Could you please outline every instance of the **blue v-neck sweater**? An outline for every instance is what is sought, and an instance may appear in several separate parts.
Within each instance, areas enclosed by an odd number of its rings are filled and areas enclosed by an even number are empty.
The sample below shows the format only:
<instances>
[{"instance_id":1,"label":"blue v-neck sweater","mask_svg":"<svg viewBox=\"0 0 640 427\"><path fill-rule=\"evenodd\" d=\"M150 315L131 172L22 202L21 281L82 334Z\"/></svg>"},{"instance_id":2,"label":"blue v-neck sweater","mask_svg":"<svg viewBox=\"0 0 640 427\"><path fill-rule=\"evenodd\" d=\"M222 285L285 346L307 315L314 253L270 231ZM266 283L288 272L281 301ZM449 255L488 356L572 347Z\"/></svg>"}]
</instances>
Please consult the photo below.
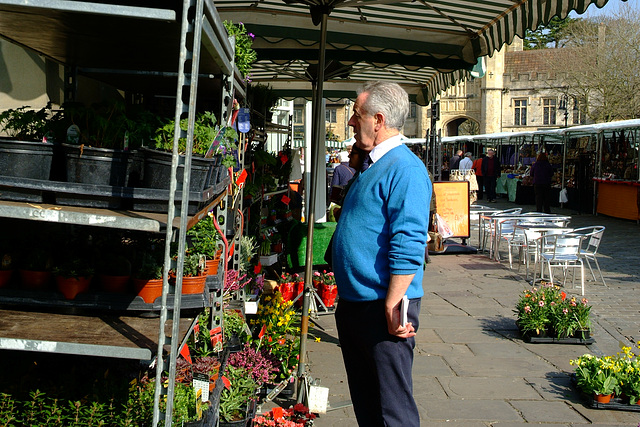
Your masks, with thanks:
<instances>
[{"instance_id":1,"label":"blue v-neck sweater","mask_svg":"<svg viewBox=\"0 0 640 427\"><path fill-rule=\"evenodd\" d=\"M400 145L387 153L354 180L344 202L342 212L334 234L333 251L333 266L340 298L353 302L378 300L386 297L390 276L416 274L406 294L410 298L422 297L423 262L428 231L429 211L432 187L425 165L404 145Z\"/></svg>"}]
</instances>

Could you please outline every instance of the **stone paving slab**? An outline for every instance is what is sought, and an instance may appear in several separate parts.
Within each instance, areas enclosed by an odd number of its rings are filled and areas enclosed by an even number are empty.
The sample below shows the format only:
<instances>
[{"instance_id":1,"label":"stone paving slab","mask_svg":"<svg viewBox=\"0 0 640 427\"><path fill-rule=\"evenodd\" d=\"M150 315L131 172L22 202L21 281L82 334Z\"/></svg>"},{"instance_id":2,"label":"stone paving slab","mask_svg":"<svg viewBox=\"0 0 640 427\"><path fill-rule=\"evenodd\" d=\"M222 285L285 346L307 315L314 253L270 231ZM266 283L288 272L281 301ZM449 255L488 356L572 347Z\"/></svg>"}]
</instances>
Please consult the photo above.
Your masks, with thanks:
<instances>
[{"instance_id":1,"label":"stone paving slab","mask_svg":"<svg viewBox=\"0 0 640 427\"><path fill-rule=\"evenodd\" d=\"M580 423L588 421L569 405L564 402L556 402L523 400L510 400L510 404L519 412L526 422L531 423L547 423L551 422L576 423Z\"/></svg>"},{"instance_id":2,"label":"stone paving slab","mask_svg":"<svg viewBox=\"0 0 640 427\"><path fill-rule=\"evenodd\" d=\"M544 376L554 368L543 360L534 356L529 358L513 358L490 356L480 356L462 357L458 356L456 357L446 357L446 361L457 376L476 377L523 377L525 374L531 376Z\"/></svg>"},{"instance_id":3,"label":"stone paving slab","mask_svg":"<svg viewBox=\"0 0 640 427\"><path fill-rule=\"evenodd\" d=\"M542 398L536 391L534 387L521 378L469 377L438 377L438 380L442 385L447 396L452 399L529 399L533 400Z\"/></svg>"},{"instance_id":4,"label":"stone paving slab","mask_svg":"<svg viewBox=\"0 0 640 427\"><path fill-rule=\"evenodd\" d=\"M433 421L444 421L448 420L463 421L488 421L492 422L503 421L519 421L524 419L519 414L509 403L502 400L477 399L467 400L458 400L451 399L443 401L439 400L423 401L417 402L424 425L429 425Z\"/></svg>"}]
</instances>

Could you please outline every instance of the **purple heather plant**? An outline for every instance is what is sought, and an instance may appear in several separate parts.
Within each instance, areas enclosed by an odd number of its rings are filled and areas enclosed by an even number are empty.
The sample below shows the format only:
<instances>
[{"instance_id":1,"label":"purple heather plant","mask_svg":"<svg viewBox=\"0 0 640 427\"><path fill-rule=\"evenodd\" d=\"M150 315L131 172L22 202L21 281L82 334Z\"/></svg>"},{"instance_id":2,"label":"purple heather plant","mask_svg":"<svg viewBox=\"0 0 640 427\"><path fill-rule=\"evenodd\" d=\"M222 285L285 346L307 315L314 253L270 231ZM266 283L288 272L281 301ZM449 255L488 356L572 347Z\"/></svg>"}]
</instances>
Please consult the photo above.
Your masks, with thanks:
<instances>
[{"instance_id":1,"label":"purple heather plant","mask_svg":"<svg viewBox=\"0 0 640 427\"><path fill-rule=\"evenodd\" d=\"M272 360L263 351L252 348L248 342L242 350L230 355L228 363L233 367L246 369L251 375L254 381L260 386L263 384L274 380L276 375L277 370Z\"/></svg>"}]
</instances>

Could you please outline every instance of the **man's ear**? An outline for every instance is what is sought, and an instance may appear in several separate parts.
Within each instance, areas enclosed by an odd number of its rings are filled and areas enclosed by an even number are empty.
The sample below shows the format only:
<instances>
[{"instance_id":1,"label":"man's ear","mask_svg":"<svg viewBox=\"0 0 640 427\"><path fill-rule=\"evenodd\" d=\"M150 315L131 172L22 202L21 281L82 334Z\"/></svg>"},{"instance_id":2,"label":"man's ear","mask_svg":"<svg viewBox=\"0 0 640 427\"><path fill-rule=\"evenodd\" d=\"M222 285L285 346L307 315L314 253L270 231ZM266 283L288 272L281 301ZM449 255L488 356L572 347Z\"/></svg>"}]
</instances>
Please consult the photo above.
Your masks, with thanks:
<instances>
[{"instance_id":1,"label":"man's ear","mask_svg":"<svg viewBox=\"0 0 640 427\"><path fill-rule=\"evenodd\" d=\"M378 131L385 126L385 116L381 113L379 112L374 115L374 120L375 130Z\"/></svg>"}]
</instances>

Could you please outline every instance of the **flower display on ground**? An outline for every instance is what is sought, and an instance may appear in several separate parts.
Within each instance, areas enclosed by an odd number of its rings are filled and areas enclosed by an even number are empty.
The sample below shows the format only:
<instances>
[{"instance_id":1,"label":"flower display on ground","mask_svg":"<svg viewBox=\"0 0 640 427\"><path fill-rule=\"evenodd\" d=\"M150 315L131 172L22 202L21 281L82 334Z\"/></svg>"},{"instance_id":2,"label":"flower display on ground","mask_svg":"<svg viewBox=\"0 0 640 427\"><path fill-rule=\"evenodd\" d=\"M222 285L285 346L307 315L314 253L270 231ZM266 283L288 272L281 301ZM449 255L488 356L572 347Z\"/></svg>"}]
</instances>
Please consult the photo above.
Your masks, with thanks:
<instances>
[{"instance_id":1,"label":"flower display on ground","mask_svg":"<svg viewBox=\"0 0 640 427\"><path fill-rule=\"evenodd\" d=\"M637 404L640 399L640 354L634 352L632 347L623 346L621 351L614 356L597 356L586 354L569 362L575 369L576 384L580 390L587 394L608 395L612 394L627 403Z\"/></svg>"},{"instance_id":2,"label":"flower display on ground","mask_svg":"<svg viewBox=\"0 0 640 427\"><path fill-rule=\"evenodd\" d=\"M539 286L524 291L516 305L517 324L522 332L538 335L547 334L560 338L570 337L577 332L590 329L590 307L586 298L579 300L575 297L567 298L567 294L557 286L549 283L543 283Z\"/></svg>"}]
</instances>

